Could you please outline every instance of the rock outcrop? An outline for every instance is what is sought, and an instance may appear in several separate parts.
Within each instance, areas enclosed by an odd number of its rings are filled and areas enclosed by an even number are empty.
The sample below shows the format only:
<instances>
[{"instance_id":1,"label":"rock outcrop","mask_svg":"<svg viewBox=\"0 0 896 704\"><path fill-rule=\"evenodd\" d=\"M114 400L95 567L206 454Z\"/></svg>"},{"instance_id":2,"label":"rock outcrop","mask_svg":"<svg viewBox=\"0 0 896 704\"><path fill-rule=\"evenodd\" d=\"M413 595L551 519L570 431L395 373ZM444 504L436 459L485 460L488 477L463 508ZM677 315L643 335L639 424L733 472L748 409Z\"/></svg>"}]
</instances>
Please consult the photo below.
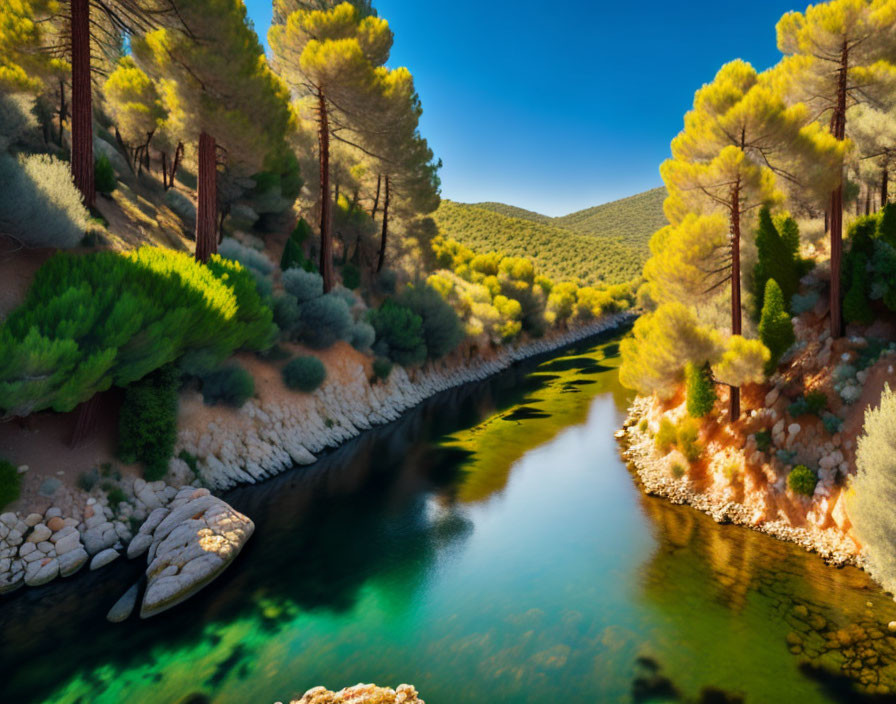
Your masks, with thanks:
<instances>
[{"instance_id":1,"label":"rock outcrop","mask_svg":"<svg viewBox=\"0 0 896 704\"><path fill-rule=\"evenodd\" d=\"M425 704L424 700L418 698L418 694L414 686L403 684L394 690L390 688L381 688L371 684L359 684L336 692L332 692L323 687L317 687L308 691L300 700L293 700L290 704Z\"/></svg>"}]
</instances>

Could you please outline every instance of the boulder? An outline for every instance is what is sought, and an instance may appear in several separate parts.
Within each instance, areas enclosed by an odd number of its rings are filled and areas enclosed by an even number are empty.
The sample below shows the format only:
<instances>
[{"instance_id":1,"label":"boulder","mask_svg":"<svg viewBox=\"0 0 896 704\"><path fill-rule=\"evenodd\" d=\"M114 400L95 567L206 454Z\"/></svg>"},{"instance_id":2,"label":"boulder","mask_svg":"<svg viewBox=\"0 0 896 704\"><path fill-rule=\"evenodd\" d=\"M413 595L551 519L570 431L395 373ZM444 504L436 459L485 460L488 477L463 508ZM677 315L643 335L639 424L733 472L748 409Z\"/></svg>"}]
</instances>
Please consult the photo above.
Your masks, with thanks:
<instances>
[{"instance_id":1,"label":"boulder","mask_svg":"<svg viewBox=\"0 0 896 704\"><path fill-rule=\"evenodd\" d=\"M146 572L148 580L140 612L141 618L147 618L162 612L182 602L203 588L221 574L237 555L254 530L254 523L216 496L200 495L172 511L154 531L148 557L149 565Z\"/></svg>"},{"instance_id":2,"label":"boulder","mask_svg":"<svg viewBox=\"0 0 896 704\"><path fill-rule=\"evenodd\" d=\"M123 596L115 603L106 616L107 620L114 623L118 623L127 619L131 614L135 608L139 592L139 582L127 590Z\"/></svg>"},{"instance_id":3,"label":"boulder","mask_svg":"<svg viewBox=\"0 0 896 704\"><path fill-rule=\"evenodd\" d=\"M96 554L91 561L90 566L91 571L98 569L107 565L116 560L120 556L119 552L111 548L108 548Z\"/></svg>"},{"instance_id":4,"label":"boulder","mask_svg":"<svg viewBox=\"0 0 896 704\"><path fill-rule=\"evenodd\" d=\"M59 563L57 559L45 558L41 560L34 561L28 564L25 575L25 583L29 586L40 586L56 578L59 574Z\"/></svg>"},{"instance_id":5,"label":"boulder","mask_svg":"<svg viewBox=\"0 0 896 704\"><path fill-rule=\"evenodd\" d=\"M83 547L79 547L74 550L68 552L58 557L60 572L61 576L67 577L77 572L86 564L89 557Z\"/></svg>"},{"instance_id":6,"label":"boulder","mask_svg":"<svg viewBox=\"0 0 896 704\"><path fill-rule=\"evenodd\" d=\"M292 700L291 704L425 704L413 686L404 684L399 686L396 690L389 688L380 688L371 684L359 684L336 692L332 692L323 687L317 687L306 692L300 700Z\"/></svg>"}]
</instances>

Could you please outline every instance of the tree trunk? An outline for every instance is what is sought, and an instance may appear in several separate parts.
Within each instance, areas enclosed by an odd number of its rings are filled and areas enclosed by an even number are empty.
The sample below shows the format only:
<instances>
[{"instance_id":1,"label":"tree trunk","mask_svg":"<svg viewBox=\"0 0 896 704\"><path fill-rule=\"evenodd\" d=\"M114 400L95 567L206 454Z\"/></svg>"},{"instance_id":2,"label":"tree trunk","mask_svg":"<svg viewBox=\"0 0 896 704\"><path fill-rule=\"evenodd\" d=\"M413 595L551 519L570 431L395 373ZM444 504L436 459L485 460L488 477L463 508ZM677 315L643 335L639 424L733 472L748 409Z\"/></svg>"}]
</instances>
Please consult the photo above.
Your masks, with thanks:
<instances>
[{"instance_id":1,"label":"tree trunk","mask_svg":"<svg viewBox=\"0 0 896 704\"><path fill-rule=\"evenodd\" d=\"M881 191L880 195L881 199L881 206L882 208L888 204L888 192L889 188L888 181L888 169L885 165L882 172L881 185Z\"/></svg>"},{"instance_id":2,"label":"tree trunk","mask_svg":"<svg viewBox=\"0 0 896 704\"><path fill-rule=\"evenodd\" d=\"M740 241L741 237L740 188L740 181L739 177L732 189L731 222L732 284L731 301L732 327L732 335L740 335L742 331L741 274ZM730 390L729 409L729 418L730 422L738 421L740 414L740 388L732 386Z\"/></svg>"},{"instance_id":3,"label":"tree trunk","mask_svg":"<svg viewBox=\"0 0 896 704\"><path fill-rule=\"evenodd\" d=\"M175 177L179 167L184 151L184 146L182 142L178 142L174 155L168 179L168 183L166 190L172 188L174 183Z\"/></svg>"},{"instance_id":4,"label":"tree trunk","mask_svg":"<svg viewBox=\"0 0 896 704\"><path fill-rule=\"evenodd\" d=\"M830 232L831 244L830 268L831 272L830 301L830 313L831 335L835 338L841 337L843 330L840 281L842 260L843 191L843 179L841 170L840 182L831 195L831 228ZM841 60L838 72L838 82L835 111L832 118L833 136L840 141L845 140L846 119L847 83L849 64L849 50L847 42L844 40L841 53Z\"/></svg>"},{"instance_id":5,"label":"tree trunk","mask_svg":"<svg viewBox=\"0 0 896 704\"><path fill-rule=\"evenodd\" d=\"M321 213L320 218L320 237L321 243L319 268L323 279L323 288L325 293L330 291L334 284L334 275L332 255L331 212L329 154L329 121L326 100L323 90L319 86L318 91L319 149Z\"/></svg>"},{"instance_id":6,"label":"tree trunk","mask_svg":"<svg viewBox=\"0 0 896 704\"><path fill-rule=\"evenodd\" d=\"M385 178L385 196L383 212L383 219L381 235L381 243L376 270L378 274L382 270L384 263L387 244L390 200L390 179L387 175Z\"/></svg>"},{"instance_id":7,"label":"tree trunk","mask_svg":"<svg viewBox=\"0 0 896 704\"><path fill-rule=\"evenodd\" d=\"M830 211L829 207L824 210L824 230L826 234L830 232Z\"/></svg>"},{"instance_id":8,"label":"tree trunk","mask_svg":"<svg viewBox=\"0 0 896 704\"><path fill-rule=\"evenodd\" d=\"M870 185L867 185L866 188L865 211L865 215L867 216L871 214L872 206L872 189Z\"/></svg>"},{"instance_id":9,"label":"tree trunk","mask_svg":"<svg viewBox=\"0 0 896 704\"><path fill-rule=\"evenodd\" d=\"M161 165L163 180L163 190L167 191L169 189L168 180L168 173L167 152L162 152L161 157Z\"/></svg>"},{"instance_id":10,"label":"tree trunk","mask_svg":"<svg viewBox=\"0 0 896 704\"><path fill-rule=\"evenodd\" d=\"M84 204L91 209L95 204L94 163L93 152L91 78L90 33L90 17L89 0L71 0L71 39L72 89L72 138L71 165L75 185L80 190Z\"/></svg>"},{"instance_id":11,"label":"tree trunk","mask_svg":"<svg viewBox=\"0 0 896 704\"><path fill-rule=\"evenodd\" d=\"M381 188L382 175L378 173L377 178L377 186L375 198L373 207L371 213L371 218L375 219L379 204Z\"/></svg>"},{"instance_id":12,"label":"tree trunk","mask_svg":"<svg viewBox=\"0 0 896 704\"><path fill-rule=\"evenodd\" d=\"M69 447L74 448L86 439L95 427L99 414L100 394L95 394L92 398L80 404L75 411L75 424L69 442Z\"/></svg>"},{"instance_id":13,"label":"tree trunk","mask_svg":"<svg viewBox=\"0 0 896 704\"><path fill-rule=\"evenodd\" d=\"M68 111L65 99L65 81L60 78L60 97L59 120L58 143L61 147L63 143L64 125L64 121L67 116Z\"/></svg>"},{"instance_id":14,"label":"tree trunk","mask_svg":"<svg viewBox=\"0 0 896 704\"><path fill-rule=\"evenodd\" d=\"M217 230L216 155L215 138L203 131L199 138L198 173L198 209L196 227L196 241L195 258L199 261L205 263L217 250Z\"/></svg>"}]
</instances>

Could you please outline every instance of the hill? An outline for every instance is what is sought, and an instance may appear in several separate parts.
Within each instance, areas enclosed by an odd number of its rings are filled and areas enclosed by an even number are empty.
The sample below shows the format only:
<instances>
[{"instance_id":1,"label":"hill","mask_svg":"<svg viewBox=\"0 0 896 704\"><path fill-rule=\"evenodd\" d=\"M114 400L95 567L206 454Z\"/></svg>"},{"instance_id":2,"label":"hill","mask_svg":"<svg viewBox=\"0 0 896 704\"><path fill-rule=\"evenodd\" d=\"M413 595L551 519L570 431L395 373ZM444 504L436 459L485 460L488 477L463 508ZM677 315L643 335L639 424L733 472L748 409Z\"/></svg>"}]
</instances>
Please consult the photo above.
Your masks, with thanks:
<instances>
[{"instance_id":1,"label":"hill","mask_svg":"<svg viewBox=\"0 0 896 704\"><path fill-rule=\"evenodd\" d=\"M502 203L494 202L483 202L479 203L470 204L474 207L490 210L499 214L543 224L551 224L553 219L549 216L519 207Z\"/></svg>"},{"instance_id":2,"label":"hill","mask_svg":"<svg viewBox=\"0 0 896 704\"><path fill-rule=\"evenodd\" d=\"M441 233L456 240L478 252L499 251L509 255L530 257L536 260L541 271L556 281L579 280L588 284L615 284L631 280L640 274L644 258L639 249L613 237L597 243L594 236L549 224L545 224L517 217L511 217L487 208L444 200L434 216Z\"/></svg>"},{"instance_id":3,"label":"hill","mask_svg":"<svg viewBox=\"0 0 896 704\"><path fill-rule=\"evenodd\" d=\"M552 219L552 224L592 236L620 238L628 244L640 248L647 257L649 240L654 232L667 224L662 206L667 193L665 187L660 187L622 199Z\"/></svg>"}]
</instances>

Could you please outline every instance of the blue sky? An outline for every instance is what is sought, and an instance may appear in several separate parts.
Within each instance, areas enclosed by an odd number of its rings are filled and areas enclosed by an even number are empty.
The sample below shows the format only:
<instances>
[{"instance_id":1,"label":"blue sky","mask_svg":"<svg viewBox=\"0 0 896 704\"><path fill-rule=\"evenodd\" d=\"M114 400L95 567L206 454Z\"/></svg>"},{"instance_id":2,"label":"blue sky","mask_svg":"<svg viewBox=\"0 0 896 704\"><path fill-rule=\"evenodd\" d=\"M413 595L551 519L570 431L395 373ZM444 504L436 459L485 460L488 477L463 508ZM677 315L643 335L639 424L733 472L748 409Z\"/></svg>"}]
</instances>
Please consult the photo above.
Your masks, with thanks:
<instances>
[{"instance_id":1,"label":"blue sky","mask_svg":"<svg viewBox=\"0 0 896 704\"><path fill-rule=\"evenodd\" d=\"M561 215L662 185L657 170L692 101L695 90L710 79L724 62L741 57L761 70L778 62L774 26L784 12L806 6L778 0L755 0L749 4L702 0L680 3L646 0L637 3L564 0L553 2L481 0L373 0L380 15L389 21L396 36L390 66L406 65L413 72L424 110L420 128L443 163L443 196L460 202L500 201L551 215ZM270 21L270 0L245 0L262 41Z\"/></svg>"}]
</instances>

